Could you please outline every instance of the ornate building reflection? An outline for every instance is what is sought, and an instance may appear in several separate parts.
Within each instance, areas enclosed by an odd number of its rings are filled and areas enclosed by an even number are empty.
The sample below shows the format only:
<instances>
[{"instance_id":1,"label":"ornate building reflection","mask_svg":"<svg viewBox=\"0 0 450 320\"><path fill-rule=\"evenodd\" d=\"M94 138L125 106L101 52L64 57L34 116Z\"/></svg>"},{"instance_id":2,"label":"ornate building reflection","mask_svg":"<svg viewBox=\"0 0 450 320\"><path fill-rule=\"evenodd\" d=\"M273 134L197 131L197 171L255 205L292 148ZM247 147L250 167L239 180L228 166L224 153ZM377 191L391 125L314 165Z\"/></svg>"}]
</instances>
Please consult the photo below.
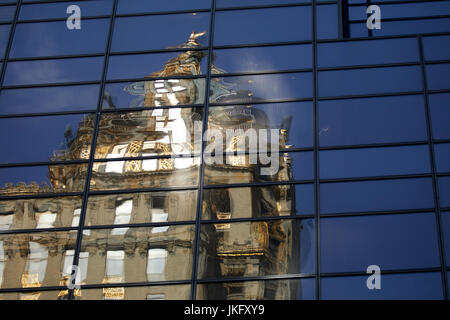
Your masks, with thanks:
<instances>
[{"instance_id":1,"label":"ornate building reflection","mask_svg":"<svg viewBox=\"0 0 450 320\"><path fill-rule=\"evenodd\" d=\"M204 34L193 32L186 43L180 46L186 50L167 62L161 71L154 72L147 77L163 77L163 80L145 80L124 87L125 92L134 96L136 104L148 108L142 111L115 112L114 96L105 95L104 107L110 110L101 114L91 181L91 190L108 190L179 186L197 186L199 174L199 142L194 133L196 122L202 120L202 107L178 107L184 105L204 104L205 95L204 79L170 78L172 76L197 76L201 74L200 63L206 54L198 49L197 39ZM79 261L82 284L104 284L174 280L190 280L192 272L194 247L197 192L193 190L100 195L89 197L85 223L89 226L107 226L138 223L162 223L154 227L94 229L84 230ZM76 232L51 232L52 227L78 227L81 210L81 197L53 197L0 201L0 230L11 230L48 228L47 232L0 234L0 288L34 288L67 284L75 248ZM276 275L300 272L300 233L303 225L297 220L268 220L268 221L209 223L202 224L199 247L199 279ZM257 218L295 215L295 191L292 184L262 187L205 189L203 199L203 219ZM228 129L271 129L267 115L251 105L260 100L251 93L237 90L231 85L213 78L211 84L210 100L227 106L210 108L207 126L224 132ZM286 181L292 178L291 161L286 153L280 155L280 168L275 175L263 177L259 172L260 164L249 164L249 155L226 155L223 164L205 165L205 183L247 183L265 181ZM261 281L251 285L241 282L199 286L198 299L297 299L300 282L290 281L265 283ZM25 184L8 185L0 189L0 195L28 195L53 192L57 193L83 189L86 166L68 166L48 165L49 185ZM86 299L185 299L188 291L181 293L176 286L138 287L132 290L120 287L75 291L76 297ZM74 136L67 132L67 149L56 153L52 160L64 160L74 153L83 159L89 159L89 138L93 134L94 119L93 115L85 117ZM35 299L50 298L53 292L17 294L16 299ZM239 141L246 136L238 136L223 145L224 151L250 151L239 149ZM280 148L287 148L289 127L282 123L280 129ZM164 222L189 221L192 224L164 226ZM67 296L67 289L57 293L62 300ZM211 71L216 74L223 72L213 65ZM170 157L174 154L186 156Z\"/></svg>"}]
</instances>

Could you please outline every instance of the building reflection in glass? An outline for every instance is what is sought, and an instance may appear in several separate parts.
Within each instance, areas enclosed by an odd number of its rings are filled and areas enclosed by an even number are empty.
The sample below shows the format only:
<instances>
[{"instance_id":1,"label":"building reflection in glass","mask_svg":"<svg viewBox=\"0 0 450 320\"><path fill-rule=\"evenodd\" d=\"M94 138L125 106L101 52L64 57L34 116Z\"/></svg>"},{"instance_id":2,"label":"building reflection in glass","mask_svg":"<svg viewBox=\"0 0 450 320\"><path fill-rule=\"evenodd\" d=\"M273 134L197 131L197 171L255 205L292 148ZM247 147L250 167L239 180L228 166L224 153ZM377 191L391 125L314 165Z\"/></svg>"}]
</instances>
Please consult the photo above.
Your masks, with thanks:
<instances>
[{"instance_id":1,"label":"building reflection in glass","mask_svg":"<svg viewBox=\"0 0 450 320\"><path fill-rule=\"evenodd\" d=\"M197 185L200 160L193 155L200 153L194 134L195 123L202 120L202 107L179 107L185 104L203 104L205 97L204 79L170 79L171 76L197 76L202 74L200 68L206 52L190 49L199 47L197 39L205 34L192 32L186 43L178 47L187 49L168 61L161 71L151 73L146 80L126 85L121 92L133 97L132 107L149 108L141 111L115 112L117 98L113 92L106 92L100 121L90 190L108 190ZM84 230L79 261L82 272L82 284L97 284L183 280L189 280L192 274L195 231L193 225L164 226L164 222L195 220L197 191L182 191L90 196L88 202L86 225L124 225L132 223L161 223L154 227L131 227ZM224 223L208 223L202 225L200 234L199 279L311 273L315 271L306 265L313 255L312 225L296 219L231 223L225 219L281 216L288 218L296 215L294 184L255 189L209 189L204 191L203 218L224 220ZM2 288L25 288L67 284L69 276L68 270L74 255L76 232L46 232L42 233L0 235L0 276ZM78 225L81 211L81 197L54 197L47 199L6 200L0 202L0 230L52 228ZM230 129L273 129L264 111L251 107L262 100L218 78L211 83L210 101L225 105L213 108L208 117L208 127L225 132ZM280 169L276 175L265 177L259 175L260 164L249 164L248 155L223 155L229 159L222 164L205 164L206 181L213 175L220 183L291 180L292 168L289 156L285 153L280 153ZM78 190L73 186L82 186L86 175L86 165L64 166L48 165L48 184L40 187L38 183L18 183L0 188L0 195L50 193L57 193ZM301 283L297 281L267 285L261 280L250 288L246 283L221 285L226 298L261 299L273 297L296 298ZM54 160L73 158L87 159L90 153L85 147L86 125L93 126L94 114L85 118L76 133L65 133L70 141L67 150L59 152ZM131 289L116 287L94 290L75 290L75 297L83 299L126 299ZM136 297L151 299L187 298L186 294L176 294L173 290L176 286L162 286L160 290L136 289ZM291 118L287 117L279 124L280 148L289 148L288 140ZM248 151L248 148L239 149L239 141L246 137L237 136L229 142L224 142L224 151ZM210 291L201 289L199 297L207 299L215 295ZM25 299L40 298L39 292L20 295ZM58 292L59 299L67 298L68 290ZM212 72L216 74L223 72L213 64ZM155 77L165 77L165 80L151 80ZM173 158L173 154L190 156Z\"/></svg>"}]
</instances>

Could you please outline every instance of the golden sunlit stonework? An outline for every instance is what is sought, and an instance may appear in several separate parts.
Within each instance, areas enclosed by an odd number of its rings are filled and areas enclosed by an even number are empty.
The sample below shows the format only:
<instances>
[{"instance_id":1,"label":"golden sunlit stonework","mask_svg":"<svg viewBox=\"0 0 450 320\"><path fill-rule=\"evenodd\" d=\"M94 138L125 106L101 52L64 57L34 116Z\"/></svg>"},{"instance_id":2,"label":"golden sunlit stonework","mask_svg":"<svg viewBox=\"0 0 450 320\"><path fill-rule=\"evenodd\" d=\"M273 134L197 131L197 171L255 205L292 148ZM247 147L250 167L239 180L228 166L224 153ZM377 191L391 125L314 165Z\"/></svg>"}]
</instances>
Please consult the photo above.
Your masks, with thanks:
<instances>
[{"instance_id":1,"label":"golden sunlit stonework","mask_svg":"<svg viewBox=\"0 0 450 320\"><path fill-rule=\"evenodd\" d=\"M201 60L206 56L202 50L193 50L199 46L197 39L206 33L192 32L187 42L179 47L187 49L168 61L161 70L148 75L149 80L134 83L124 88L126 92L143 100L145 109L141 111L103 113L99 122L94 164L90 184L91 190L111 190L179 186L198 186L200 160L194 134L195 121L202 121L202 107L180 108L184 104L203 104L205 96L204 79L170 79L171 76L196 76L201 74ZM155 227L92 229L84 230L79 262L82 284L101 284L174 280L189 280L192 274L195 228L194 224L165 226L163 222L182 221L194 222L197 203L197 190L151 192L89 196L85 225L90 226L161 222ZM204 224L200 235L198 267L199 278L220 278L284 274L298 271L300 225L282 220ZM0 235L0 268L1 288L22 288L67 285L76 243L76 231L48 232ZM295 215L295 192L293 184L259 188L222 188L205 190L202 205L204 219L220 219L281 216ZM0 201L0 230L76 227L80 221L81 196ZM214 78L211 84L211 102L227 103L225 107L215 107L209 113L207 126L224 132L228 129L270 129L270 123L264 112L251 106L258 100L252 93L233 90L228 84ZM29 195L83 190L87 167L83 165L55 165L48 165L50 185L27 184L8 185L0 189L0 195ZM232 283L217 285L213 289L200 286L196 296L200 299L214 298L220 290L227 299L261 299L268 296L277 299L289 299L298 292L297 286L287 281L271 284L260 281L251 285L244 283ZM141 287L130 290L118 287L95 290L75 290L75 297L85 299L138 299L144 297L151 299L187 299L189 290L180 290L178 285L155 287ZM247 183L260 181L259 164L249 164L248 155L228 155L233 161L205 166L205 183ZM81 159L88 159L95 115L89 115L81 122L75 136L68 139L66 150L56 152L51 161L69 159L68 154L77 153ZM264 181L285 181L292 178L291 160L283 152L280 156L280 168L277 175L266 177ZM52 294L46 291L36 294L16 294L16 299L44 299ZM288 129L280 129L280 148L287 148ZM229 105L232 100L246 95L247 105ZM223 149L237 151L239 136ZM69 290L65 289L58 292L59 299L66 299ZM110 110L115 108L113 100L105 102ZM173 158L171 154L184 154L190 157ZM224 72L213 65L212 74ZM132 157L147 157L137 161ZM150 79L164 76L164 80Z\"/></svg>"}]
</instances>

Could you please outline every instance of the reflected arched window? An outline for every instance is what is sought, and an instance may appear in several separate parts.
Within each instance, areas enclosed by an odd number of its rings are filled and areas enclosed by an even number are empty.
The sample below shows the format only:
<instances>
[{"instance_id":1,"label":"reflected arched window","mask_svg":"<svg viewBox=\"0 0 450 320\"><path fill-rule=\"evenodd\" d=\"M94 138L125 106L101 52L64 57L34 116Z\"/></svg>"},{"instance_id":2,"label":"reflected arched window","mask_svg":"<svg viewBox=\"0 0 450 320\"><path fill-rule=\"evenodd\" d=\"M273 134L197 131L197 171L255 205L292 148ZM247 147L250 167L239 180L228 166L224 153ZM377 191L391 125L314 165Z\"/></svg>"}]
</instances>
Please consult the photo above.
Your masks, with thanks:
<instances>
[{"instance_id":1,"label":"reflected arched window","mask_svg":"<svg viewBox=\"0 0 450 320\"><path fill-rule=\"evenodd\" d=\"M116 250L114 251L107 251L106 264L106 273L104 282L106 283L117 282L121 282L123 278L124 260L124 250Z\"/></svg>"},{"instance_id":2,"label":"reflected arched window","mask_svg":"<svg viewBox=\"0 0 450 320\"><path fill-rule=\"evenodd\" d=\"M125 200L120 200L116 202L115 216L114 220L114 224L129 224L131 219L131 214L133 210L133 201L132 199L129 199ZM111 234L116 235L122 235L126 233L128 229L129 228L116 228L112 229Z\"/></svg>"}]
</instances>

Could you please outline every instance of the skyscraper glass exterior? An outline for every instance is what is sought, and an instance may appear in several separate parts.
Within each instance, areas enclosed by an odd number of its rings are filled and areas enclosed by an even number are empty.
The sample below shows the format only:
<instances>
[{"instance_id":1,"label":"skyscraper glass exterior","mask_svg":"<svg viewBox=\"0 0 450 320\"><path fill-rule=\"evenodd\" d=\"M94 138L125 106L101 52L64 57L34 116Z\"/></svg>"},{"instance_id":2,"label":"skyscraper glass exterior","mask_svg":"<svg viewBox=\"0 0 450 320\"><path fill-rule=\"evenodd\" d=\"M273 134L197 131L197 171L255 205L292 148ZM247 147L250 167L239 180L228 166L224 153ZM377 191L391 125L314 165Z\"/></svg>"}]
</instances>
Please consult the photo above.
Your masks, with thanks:
<instances>
[{"instance_id":1,"label":"skyscraper glass exterior","mask_svg":"<svg viewBox=\"0 0 450 320\"><path fill-rule=\"evenodd\" d=\"M100 0L64 1L0 0L0 299L36 300L41 299L200 299L281 299L290 300L333 299L449 299L450 253L450 1L354 0L323 1L267 0ZM377 5L381 15L380 29L369 29L367 7ZM381 288L370 288L368 266L377 266L381 271ZM257 150L248 147L252 132L263 132L276 133L276 139L259 134ZM205 161L202 156L214 148L215 161ZM277 170L264 173L275 162Z\"/></svg>"}]
</instances>

